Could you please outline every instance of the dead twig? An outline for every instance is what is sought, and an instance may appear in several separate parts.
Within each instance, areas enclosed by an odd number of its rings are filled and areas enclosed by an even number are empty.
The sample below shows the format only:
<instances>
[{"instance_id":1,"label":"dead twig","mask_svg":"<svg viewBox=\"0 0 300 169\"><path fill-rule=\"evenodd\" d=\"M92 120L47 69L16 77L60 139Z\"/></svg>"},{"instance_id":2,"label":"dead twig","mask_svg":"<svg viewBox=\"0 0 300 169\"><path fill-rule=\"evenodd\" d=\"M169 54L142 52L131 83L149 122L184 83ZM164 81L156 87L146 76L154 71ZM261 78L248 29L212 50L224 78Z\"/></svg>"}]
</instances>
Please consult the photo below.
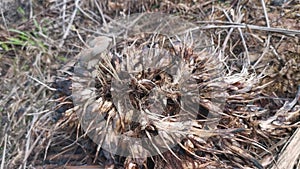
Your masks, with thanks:
<instances>
[{"instance_id":1,"label":"dead twig","mask_svg":"<svg viewBox=\"0 0 300 169\"><path fill-rule=\"evenodd\" d=\"M7 133L5 133L4 138L4 143L2 156L1 163L1 167L0 168L3 169L4 169L5 165L4 167L5 163L6 152L7 140Z\"/></svg>"},{"instance_id":2,"label":"dead twig","mask_svg":"<svg viewBox=\"0 0 300 169\"><path fill-rule=\"evenodd\" d=\"M104 27L107 27L107 22L105 18L102 10L100 6L99 5L99 4L96 0L94 1L101 16L103 23Z\"/></svg>"},{"instance_id":3,"label":"dead twig","mask_svg":"<svg viewBox=\"0 0 300 169\"><path fill-rule=\"evenodd\" d=\"M28 77L35 81L44 86L48 89L52 91L58 91L56 90L58 89L52 88L39 80L29 75L27 75Z\"/></svg>"},{"instance_id":4,"label":"dead twig","mask_svg":"<svg viewBox=\"0 0 300 169\"><path fill-rule=\"evenodd\" d=\"M70 21L66 30L67 31L65 31L60 44L59 43L59 47L62 47L64 43L64 41L67 37L69 34L69 32L73 23L74 20L79 7L79 0L76 0L75 3L75 8L72 14Z\"/></svg>"},{"instance_id":5,"label":"dead twig","mask_svg":"<svg viewBox=\"0 0 300 169\"><path fill-rule=\"evenodd\" d=\"M258 66L257 65L268 51L270 47L270 43L271 35L272 34L268 33L267 42L266 40L266 45L262 54L259 58L255 63L253 66L254 67ZM270 25L267 12L264 0L261 0L261 2L263 9L266 21L267 27L270 28Z\"/></svg>"},{"instance_id":6,"label":"dead twig","mask_svg":"<svg viewBox=\"0 0 300 169\"><path fill-rule=\"evenodd\" d=\"M297 160L300 156L300 128L298 128L291 138L286 142L287 146L283 152L281 154L276 164L275 163L271 169L289 169L293 168L296 164Z\"/></svg>"},{"instance_id":7,"label":"dead twig","mask_svg":"<svg viewBox=\"0 0 300 169\"><path fill-rule=\"evenodd\" d=\"M248 24L242 23L235 23L217 22L197 22L200 23L213 23L208 25L197 27L200 29L204 29L202 30L209 29L215 29L220 28L224 29L233 28L250 29L256 30L269 32L276 33L291 35L300 35L300 31L298 30L287 29L281 28L270 27L270 28L262 26ZM214 24L219 24L221 23L225 25L216 25Z\"/></svg>"}]
</instances>

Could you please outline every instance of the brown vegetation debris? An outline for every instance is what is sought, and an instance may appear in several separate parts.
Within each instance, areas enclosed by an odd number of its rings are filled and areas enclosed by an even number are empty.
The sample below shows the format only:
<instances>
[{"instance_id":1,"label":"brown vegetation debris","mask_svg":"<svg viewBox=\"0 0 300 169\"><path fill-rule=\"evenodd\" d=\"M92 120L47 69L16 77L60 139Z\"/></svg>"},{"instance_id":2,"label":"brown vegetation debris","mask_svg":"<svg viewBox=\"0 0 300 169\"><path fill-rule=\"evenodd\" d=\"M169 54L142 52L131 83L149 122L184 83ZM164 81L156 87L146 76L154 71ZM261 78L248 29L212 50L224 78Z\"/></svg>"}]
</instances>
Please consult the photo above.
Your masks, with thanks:
<instances>
[{"instance_id":1,"label":"brown vegetation debris","mask_svg":"<svg viewBox=\"0 0 300 169\"><path fill-rule=\"evenodd\" d=\"M22 3L16 1L9 10L1 7L0 45L0 169L9 168L149 168L213 168L299 168L299 154L300 84L300 25L299 0L283 1L276 0L262 1L223 1L141 0L107 0L65 1L51 0L41 1L34 0ZM125 134L137 138L157 135L164 139L149 142L155 153L155 147L161 146L163 141L170 142L174 141L168 134L174 132L176 137L185 131L180 140L175 140L176 144L167 150L148 157L143 156L146 152L133 149L131 156L124 157L109 152L94 142L88 131L84 130L83 115L77 111L85 111L84 104L76 104L76 95L72 95L76 81L75 74L92 75L87 71L76 70L76 65L82 63L97 67L96 98L92 104L98 106L93 113L104 114L107 121L107 128L112 128L114 132ZM141 55L154 58L161 57L158 61L162 66L173 57L183 59L186 64L182 65L181 73L192 78L200 92L199 97L189 96L185 111L192 112L185 123L180 117L183 107L180 103L181 96L179 91L180 83L176 85L172 83L175 78L154 68L146 72L141 71L132 78L129 102L138 110L147 109L152 110L145 117L147 123L133 123L134 114L128 113L123 117L111 100L112 94L111 90L115 72L119 73L126 58L130 59L138 70ZM174 26L163 27L169 31L161 35L153 34L153 29L159 25L158 19L168 18L168 14L179 20L167 22ZM166 107L159 107L149 92L154 89L167 95ZM183 36L175 36L191 27L204 34L192 37L188 43L184 43ZM125 30L124 26L136 25L132 28L133 33L124 38L121 33L112 40L108 32L121 32ZM93 58L109 58L106 63L93 62ZM140 21L126 20L129 16L138 18L150 17ZM110 143L115 143L113 134L100 131L111 138ZM191 108L196 105L200 107L196 111ZM87 79L78 78L79 83ZM82 85L85 90L91 87ZM192 69L191 74L184 74ZM110 49L103 53L106 47ZM91 121L97 126L97 121Z\"/></svg>"}]
</instances>

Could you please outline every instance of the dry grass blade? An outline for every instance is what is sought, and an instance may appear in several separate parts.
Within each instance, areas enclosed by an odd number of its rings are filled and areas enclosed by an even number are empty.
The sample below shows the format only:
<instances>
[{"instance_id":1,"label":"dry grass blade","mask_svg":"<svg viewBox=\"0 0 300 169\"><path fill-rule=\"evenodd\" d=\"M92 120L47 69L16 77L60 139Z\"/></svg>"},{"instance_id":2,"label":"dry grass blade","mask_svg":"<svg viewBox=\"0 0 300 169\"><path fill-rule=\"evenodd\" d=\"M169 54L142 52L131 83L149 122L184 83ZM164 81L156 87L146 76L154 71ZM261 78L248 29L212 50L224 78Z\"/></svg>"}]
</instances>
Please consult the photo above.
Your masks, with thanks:
<instances>
[{"instance_id":1,"label":"dry grass blade","mask_svg":"<svg viewBox=\"0 0 300 169\"><path fill-rule=\"evenodd\" d=\"M4 169L5 165L5 157L6 153L4 152L6 152L7 142L7 134L5 134L4 137L4 143L3 150L2 155L3 153L1 163L1 169Z\"/></svg>"},{"instance_id":2,"label":"dry grass blade","mask_svg":"<svg viewBox=\"0 0 300 169\"><path fill-rule=\"evenodd\" d=\"M61 41L59 45L59 47L62 47L64 43L65 40L69 34L71 28L73 24L74 19L76 15L77 11L79 7L79 0L76 0L75 3L75 8L73 12L69 23L66 30L65 31Z\"/></svg>"},{"instance_id":3,"label":"dry grass blade","mask_svg":"<svg viewBox=\"0 0 300 169\"><path fill-rule=\"evenodd\" d=\"M299 159L300 157L300 129L297 129L287 143L284 150L280 153L279 157L272 169L288 169L293 168Z\"/></svg>"},{"instance_id":4,"label":"dry grass blade","mask_svg":"<svg viewBox=\"0 0 300 169\"><path fill-rule=\"evenodd\" d=\"M239 23L234 24L230 23L232 24L220 25L209 25L201 26L200 29L213 29L220 28L224 29L231 28L237 28L246 29L262 31L266 32L277 33L289 35L293 36L298 35L300 35L300 31L298 30L292 30L281 28L267 27L255 25L247 24L243 23L239 24ZM205 23L207 23L206 21ZM218 23L217 21L216 23ZM222 23L224 23L223 21Z\"/></svg>"}]
</instances>

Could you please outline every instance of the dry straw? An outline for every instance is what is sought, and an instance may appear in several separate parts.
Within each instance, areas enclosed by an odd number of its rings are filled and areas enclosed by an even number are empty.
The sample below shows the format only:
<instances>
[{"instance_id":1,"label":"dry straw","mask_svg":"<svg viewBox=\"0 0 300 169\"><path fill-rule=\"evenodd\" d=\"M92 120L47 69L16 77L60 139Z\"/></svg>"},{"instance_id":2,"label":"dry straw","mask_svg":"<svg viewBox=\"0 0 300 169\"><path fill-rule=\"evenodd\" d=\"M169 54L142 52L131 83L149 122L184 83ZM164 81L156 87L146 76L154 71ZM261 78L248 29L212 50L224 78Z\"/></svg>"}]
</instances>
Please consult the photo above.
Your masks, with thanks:
<instances>
[{"instance_id":1,"label":"dry straw","mask_svg":"<svg viewBox=\"0 0 300 169\"><path fill-rule=\"evenodd\" d=\"M1 42L0 71L1 80L0 105L0 144L1 168L152 168L290 168L299 166L298 154L295 147L299 147L299 106L299 39L299 1L282 1L279 6L274 6L275 1L233 1L229 3L216 1L199 2L189 1L182 2L172 1L113 1L107 0L65 1L32 1L11 15L1 10L2 22L0 37ZM140 121L132 113L124 114L122 104L118 107L109 98L116 95L110 88L124 90L118 80L124 80L120 74L121 70L133 71L127 101L138 109ZM103 150L102 145L117 147L110 132L126 134L134 138L147 138L148 142L129 151L130 156L123 157L109 152L109 147ZM153 63L163 66L172 59L183 61L175 64L177 68L167 66L163 71L152 70L142 72L141 64L152 60L141 60L141 55L154 58L162 57ZM83 97L79 105L71 95L78 73L85 77L95 76L96 78L79 78L78 88L88 89L94 85L95 90L82 90L83 94L94 94L88 100ZM104 130L97 130L94 140L105 140L105 144L95 144L89 132L100 125ZM105 125L93 119L84 124L82 118L92 118L98 115L105 115ZM80 64L96 71L92 73L86 69L73 69ZM162 20L156 18L164 18L170 23L168 27L163 27ZM197 92L189 92L182 87L191 85L188 89L198 88ZM149 11L153 12L162 11L165 15L161 17L157 14L149 15ZM168 13L180 21L171 23ZM85 117L80 112L94 112L93 117L89 114ZM145 152L145 145L152 146L151 152ZM109 50L99 54L107 45ZM89 109L91 104L94 111L83 111ZM104 62L97 62L100 57ZM116 102L122 103L120 97ZM175 72L176 76L168 76ZM108 133L104 129L112 129ZM158 107L159 103L166 106ZM100 27L107 28L100 31ZM182 100L189 101L182 104ZM148 155L155 152L154 156Z\"/></svg>"}]
</instances>

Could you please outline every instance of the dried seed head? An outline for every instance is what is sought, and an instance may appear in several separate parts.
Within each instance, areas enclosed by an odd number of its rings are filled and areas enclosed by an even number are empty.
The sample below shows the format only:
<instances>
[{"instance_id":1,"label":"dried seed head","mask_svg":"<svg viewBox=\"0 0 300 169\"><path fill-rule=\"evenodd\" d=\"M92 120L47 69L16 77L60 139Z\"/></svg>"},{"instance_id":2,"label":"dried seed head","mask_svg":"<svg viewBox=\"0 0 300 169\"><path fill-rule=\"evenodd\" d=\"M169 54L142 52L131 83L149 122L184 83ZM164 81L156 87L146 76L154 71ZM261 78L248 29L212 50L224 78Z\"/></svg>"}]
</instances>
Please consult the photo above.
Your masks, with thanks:
<instances>
[{"instance_id":1,"label":"dried seed head","mask_svg":"<svg viewBox=\"0 0 300 169\"><path fill-rule=\"evenodd\" d=\"M182 27L177 27L181 30L171 34L169 28L159 24L154 31L145 33L141 32L133 34L127 34L130 38L117 37L117 44L109 50L98 54L99 61L96 67L96 73L93 78L86 70L77 69L80 74L88 75L89 79L83 81L91 87L79 86L87 91L85 95L77 100L85 105L79 114L84 120L93 119L88 122L82 122L83 126L92 134L95 142L101 144L103 148L115 154L137 158L145 158L154 155L161 155L166 151L171 151L174 146L189 135L194 135L198 137L216 135L201 131L202 125L198 122L201 114L200 106L215 113L210 117L217 118L217 112L222 112L223 97L227 95L221 85L226 82L221 81L222 72L219 59L207 49L198 46L210 46L204 41L205 37L199 29L182 31ZM91 41L92 51L98 53L97 44L105 47L110 41L104 38ZM189 151L193 153L194 145L191 140L187 139L184 144ZM162 16L169 24L176 23L176 19ZM216 125L211 123L205 127L213 129ZM127 167L132 168L137 166L133 163L129 163ZM87 64L90 60L83 59L79 61ZM93 98L98 98L97 102L87 101ZM80 77L77 81L82 81ZM203 117L208 116L203 113Z\"/></svg>"}]
</instances>

